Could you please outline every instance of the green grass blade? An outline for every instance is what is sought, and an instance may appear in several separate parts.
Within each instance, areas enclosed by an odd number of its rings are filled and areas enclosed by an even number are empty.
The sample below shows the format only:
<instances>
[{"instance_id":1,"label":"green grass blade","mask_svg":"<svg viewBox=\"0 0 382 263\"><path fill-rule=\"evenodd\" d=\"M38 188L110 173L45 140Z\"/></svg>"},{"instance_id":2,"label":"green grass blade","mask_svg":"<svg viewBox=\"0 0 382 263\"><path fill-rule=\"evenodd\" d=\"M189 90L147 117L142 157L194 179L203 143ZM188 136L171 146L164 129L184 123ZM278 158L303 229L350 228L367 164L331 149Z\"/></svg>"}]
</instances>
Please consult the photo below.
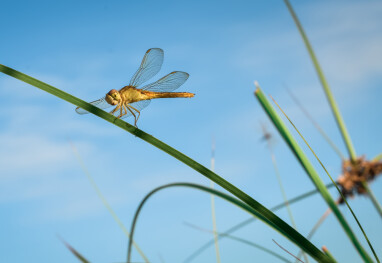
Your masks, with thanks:
<instances>
[{"instance_id":1,"label":"green grass blade","mask_svg":"<svg viewBox=\"0 0 382 263\"><path fill-rule=\"evenodd\" d=\"M270 254L281 260L285 262L292 263L289 260L277 253L265 247L248 240L231 235L217 232L211 231L207 229L202 228L189 223L185 222L186 225L191 227L192 228L202 231L216 234L219 236L223 236L228 238L229 239L237 241L241 243L245 244L263 251L266 253Z\"/></svg>"},{"instance_id":2,"label":"green grass blade","mask_svg":"<svg viewBox=\"0 0 382 263\"><path fill-rule=\"evenodd\" d=\"M323 198L334 213L338 220L340 224L343 228L351 241L365 262L372 262L372 260L360 243L351 229L349 225L344 217L319 176L307 157L293 137L292 135L280 117L268 101L266 97L258 86L255 92L255 95L258 100L267 114L274 124L276 128L284 139L312 181L319 191ZM375 253L370 243L369 244L378 262L379 262L378 258ZM338 189L337 185L335 185L340 194L342 195L341 191ZM334 184L334 181L329 174L328 175ZM356 220L358 222L357 218L355 217L354 213L352 213ZM348 206L351 212L352 211L349 205ZM359 225L360 229L362 230L360 223ZM366 235L365 234L366 240L368 240ZM325 171L327 170L323 167Z\"/></svg>"},{"instance_id":3,"label":"green grass blade","mask_svg":"<svg viewBox=\"0 0 382 263\"><path fill-rule=\"evenodd\" d=\"M224 179L189 157L152 136L122 120L117 118L110 114L90 104L67 93L45 83L20 72L0 64L0 71L6 74L32 85L73 104L80 107L93 114L127 131L172 156L208 178L241 200L258 213L258 217L269 224L282 233L290 233L288 238L293 242L298 243L301 239L306 240L305 238L286 223L250 196ZM323 261L327 260L326 256L308 241L308 243L298 244L308 253L313 253L316 257L320 257Z\"/></svg>"},{"instance_id":4,"label":"green grass blade","mask_svg":"<svg viewBox=\"0 0 382 263\"><path fill-rule=\"evenodd\" d=\"M258 218L273 228L278 231L301 248L311 256L315 259L320 262L331 262L331 260L319 250L309 241L301 235L279 218L275 215L272 220L267 220L264 214L264 211L260 212L256 209L255 209L236 198L219 191L200 185L189 183L173 183L171 184L167 184L156 188L151 191L143 198L138 207L135 213L130 232L131 234L131 239L129 239L127 262L130 262L131 256L131 249L132 247L131 240L133 240L134 236L135 227L141 210L146 202L152 195L161 190L172 187L188 187L196 189L212 194L225 200L239 207L245 211ZM288 229L286 232L283 227L280 227L280 222L282 226L282 224L286 224Z\"/></svg>"},{"instance_id":5,"label":"green grass blade","mask_svg":"<svg viewBox=\"0 0 382 263\"><path fill-rule=\"evenodd\" d=\"M91 185L96 192L98 196L115 221L127 237L128 238L130 238L130 235L128 231L122 222L112 208L106 199L97 185L95 181L86 167L86 166L75 146L71 141L70 143L73 151L83 171ZM149 263L149 260L137 244L133 240L133 245L142 258L146 263Z\"/></svg>"},{"instance_id":6,"label":"green grass blade","mask_svg":"<svg viewBox=\"0 0 382 263\"><path fill-rule=\"evenodd\" d=\"M256 219L255 217L251 217L235 225L224 232L220 236L219 234L219 239L220 239L224 238L226 234L227 235L239 230L240 229L255 221ZM214 240L212 239L201 246L194 252L183 261L186 263L190 262L193 260L204 251L209 247L214 244ZM296 197L291 199L288 201L289 205L305 199L313 195L318 193L318 189L315 189L300 195ZM285 201L275 206L270 209L272 211L276 211L286 206L286 205ZM330 188L334 186L332 183L326 185L327 188Z\"/></svg>"},{"instance_id":7,"label":"green grass blade","mask_svg":"<svg viewBox=\"0 0 382 263\"><path fill-rule=\"evenodd\" d=\"M284 189L281 177L277 164L275 155L273 152L272 147L270 143L270 138L272 137L268 137L268 138L265 136L267 143L268 148L270 152L271 157L273 166L275 171L275 173L279 186L281 192L283 197L284 202L285 202L288 214L293 227L298 231L297 226L294 219L292 211L289 204L285 189ZM310 262L309 261L307 256L304 252L303 254L305 262L306 263Z\"/></svg>"},{"instance_id":8,"label":"green grass blade","mask_svg":"<svg viewBox=\"0 0 382 263\"><path fill-rule=\"evenodd\" d=\"M340 130L341 134L346 146L351 160L355 161L357 157L356 153L345 124L333 95L330 89L329 85L319 64L318 60L308 39L300 22L289 1L288 0L284 0L285 3L297 27L307 49L316 71L329 103L337 124Z\"/></svg>"},{"instance_id":9,"label":"green grass blade","mask_svg":"<svg viewBox=\"0 0 382 263\"><path fill-rule=\"evenodd\" d=\"M333 260L333 262L337 263L337 262L334 258L330 252L326 247L327 246L323 246L322 249L325 254Z\"/></svg>"}]
</instances>

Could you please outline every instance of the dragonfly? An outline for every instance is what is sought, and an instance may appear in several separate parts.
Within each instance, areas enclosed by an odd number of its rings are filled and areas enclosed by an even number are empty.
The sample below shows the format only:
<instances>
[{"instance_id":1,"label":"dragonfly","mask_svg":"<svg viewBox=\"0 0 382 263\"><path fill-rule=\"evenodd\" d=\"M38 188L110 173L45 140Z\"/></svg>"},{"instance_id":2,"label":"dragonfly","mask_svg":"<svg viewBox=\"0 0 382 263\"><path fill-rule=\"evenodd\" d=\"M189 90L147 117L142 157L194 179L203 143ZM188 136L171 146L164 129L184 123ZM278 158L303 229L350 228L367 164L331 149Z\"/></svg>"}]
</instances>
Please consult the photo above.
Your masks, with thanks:
<instances>
[{"instance_id":1,"label":"dragonfly","mask_svg":"<svg viewBox=\"0 0 382 263\"><path fill-rule=\"evenodd\" d=\"M104 97L89 103L101 109L105 109L114 106L116 107L108 112L118 118L134 117L134 124L137 128L137 122L140 116L140 111L149 105L152 99L163 98L189 98L194 97L195 94L187 92L172 92L185 83L189 76L188 73L180 71L174 71L152 83L139 88L138 87L156 75L160 70L163 63L164 51L159 48L152 48L147 50L138 69L131 79L129 85L125 86L121 90L111 89ZM89 112L77 106L76 112L80 114L87 114Z\"/></svg>"}]
</instances>

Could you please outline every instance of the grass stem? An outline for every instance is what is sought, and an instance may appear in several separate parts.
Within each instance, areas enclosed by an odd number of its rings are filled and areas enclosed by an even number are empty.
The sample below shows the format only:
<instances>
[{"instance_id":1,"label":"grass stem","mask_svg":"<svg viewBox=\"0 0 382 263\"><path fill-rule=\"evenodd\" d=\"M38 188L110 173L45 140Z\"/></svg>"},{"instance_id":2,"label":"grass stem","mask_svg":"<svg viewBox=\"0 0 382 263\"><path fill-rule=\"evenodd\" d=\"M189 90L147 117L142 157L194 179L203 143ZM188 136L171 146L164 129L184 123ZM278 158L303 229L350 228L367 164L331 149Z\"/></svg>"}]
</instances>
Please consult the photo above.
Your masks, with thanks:
<instances>
[{"instance_id":1,"label":"grass stem","mask_svg":"<svg viewBox=\"0 0 382 263\"><path fill-rule=\"evenodd\" d=\"M316 71L329 103L337 124L340 130L342 137L344 141L351 160L354 161L356 160L357 156L350 137L345 124L333 95L316 56L307 36L300 22L289 1L290 0L284 0L285 3L297 27L307 49Z\"/></svg>"}]
</instances>

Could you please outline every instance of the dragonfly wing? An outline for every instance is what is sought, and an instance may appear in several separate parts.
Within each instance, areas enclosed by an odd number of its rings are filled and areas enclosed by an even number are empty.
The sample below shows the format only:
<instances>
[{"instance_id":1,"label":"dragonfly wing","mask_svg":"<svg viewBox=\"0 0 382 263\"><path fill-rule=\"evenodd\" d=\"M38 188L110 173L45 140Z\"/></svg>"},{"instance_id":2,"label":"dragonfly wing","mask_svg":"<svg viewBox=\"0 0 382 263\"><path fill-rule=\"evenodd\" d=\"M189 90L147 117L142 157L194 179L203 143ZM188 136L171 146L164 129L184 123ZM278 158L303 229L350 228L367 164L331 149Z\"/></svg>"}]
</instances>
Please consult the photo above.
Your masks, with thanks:
<instances>
[{"instance_id":1,"label":"dragonfly wing","mask_svg":"<svg viewBox=\"0 0 382 263\"><path fill-rule=\"evenodd\" d=\"M140 89L145 90L157 92L170 92L177 89L178 88L188 79L189 75L188 73L179 71L174 71L155 82L145 86Z\"/></svg>"},{"instance_id":2,"label":"dragonfly wing","mask_svg":"<svg viewBox=\"0 0 382 263\"><path fill-rule=\"evenodd\" d=\"M144 100L133 103L128 104L133 107L139 111L143 110L146 107L150 104L151 100ZM122 119L127 118L133 115L132 114L127 108L127 114L126 114L120 118ZM122 111L118 110L114 113L112 114L116 117L117 117L122 113L120 112ZM135 114L137 115L138 113L137 111L131 108L130 108L134 113ZM124 113L125 111L123 110L122 112Z\"/></svg>"},{"instance_id":3,"label":"dragonfly wing","mask_svg":"<svg viewBox=\"0 0 382 263\"><path fill-rule=\"evenodd\" d=\"M89 103L101 109L103 109L113 106L111 105L110 104L106 102L105 98L102 98L100 99ZM77 113L80 114L85 114L89 113L89 112L79 107L77 107L76 110Z\"/></svg>"},{"instance_id":4,"label":"dragonfly wing","mask_svg":"<svg viewBox=\"0 0 382 263\"><path fill-rule=\"evenodd\" d=\"M158 48L154 48L147 50L145 55L144 55L143 59L139 68L133 76L131 80L129 85L132 86L137 87L151 78L159 72L163 63L163 61L164 53L162 49Z\"/></svg>"}]
</instances>

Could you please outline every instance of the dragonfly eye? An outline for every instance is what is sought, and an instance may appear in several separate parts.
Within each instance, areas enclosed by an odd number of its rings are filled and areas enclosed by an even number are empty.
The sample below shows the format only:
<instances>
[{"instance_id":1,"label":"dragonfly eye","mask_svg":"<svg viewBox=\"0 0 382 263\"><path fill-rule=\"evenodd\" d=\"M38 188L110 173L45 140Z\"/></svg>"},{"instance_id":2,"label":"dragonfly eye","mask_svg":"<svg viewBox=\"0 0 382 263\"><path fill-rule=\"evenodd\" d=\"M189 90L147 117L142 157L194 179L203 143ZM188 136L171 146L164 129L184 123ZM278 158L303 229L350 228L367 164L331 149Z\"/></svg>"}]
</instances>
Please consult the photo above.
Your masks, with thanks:
<instances>
[{"instance_id":1,"label":"dragonfly eye","mask_svg":"<svg viewBox=\"0 0 382 263\"><path fill-rule=\"evenodd\" d=\"M105 99L109 104L113 105L117 105L119 102L121 98L120 99L120 95L118 91L114 89L111 90L106 94Z\"/></svg>"}]
</instances>

